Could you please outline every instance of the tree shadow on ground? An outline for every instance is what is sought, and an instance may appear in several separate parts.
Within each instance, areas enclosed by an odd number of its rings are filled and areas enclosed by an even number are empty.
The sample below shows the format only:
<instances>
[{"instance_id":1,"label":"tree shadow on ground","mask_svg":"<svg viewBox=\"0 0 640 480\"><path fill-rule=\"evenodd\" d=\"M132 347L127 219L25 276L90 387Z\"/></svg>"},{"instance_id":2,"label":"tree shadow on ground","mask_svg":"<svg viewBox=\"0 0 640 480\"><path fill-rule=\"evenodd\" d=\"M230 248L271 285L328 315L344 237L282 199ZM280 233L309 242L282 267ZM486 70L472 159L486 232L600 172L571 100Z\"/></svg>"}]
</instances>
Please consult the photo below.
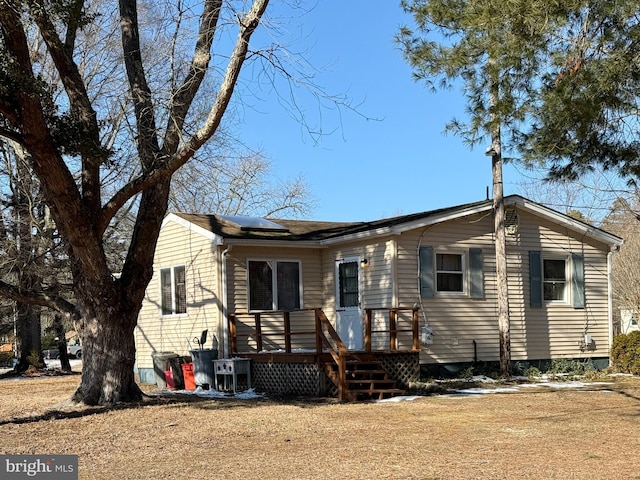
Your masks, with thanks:
<instances>
[{"instance_id":1,"label":"tree shadow on ground","mask_svg":"<svg viewBox=\"0 0 640 480\"><path fill-rule=\"evenodd\" d=\"M143 401L100 406L90 406L73 402L69 399L53 406L45 412L41 414L19 417L15 417L10 419L0 420L0 426L14 424L14 425L35 423L43 421L73 419L102 414L114 411L133 409L140 409L154 406L177 407L192 406L196 408L210 410L216 409L257 407L273 400L258 397L249 399L242 399L218 397L202 397L190 394L145 394Z\"/></svg>"}]
</instances>

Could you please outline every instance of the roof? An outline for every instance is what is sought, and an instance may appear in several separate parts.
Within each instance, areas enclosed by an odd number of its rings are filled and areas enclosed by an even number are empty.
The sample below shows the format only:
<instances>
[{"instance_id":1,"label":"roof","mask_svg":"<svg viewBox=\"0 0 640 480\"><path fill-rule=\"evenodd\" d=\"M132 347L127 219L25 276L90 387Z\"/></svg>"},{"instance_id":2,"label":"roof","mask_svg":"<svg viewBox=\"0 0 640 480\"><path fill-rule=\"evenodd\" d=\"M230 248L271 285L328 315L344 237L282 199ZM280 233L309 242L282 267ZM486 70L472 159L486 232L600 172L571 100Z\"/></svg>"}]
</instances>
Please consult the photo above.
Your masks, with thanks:
<instances>
[{"instance_id":1,"label":"roof","mask_svg":"<svg viewBox=\"0 0 640 480\"><path fill-rule=\"evenodd\" d=\"M457 206L366 222L339 222L283 219L268 218L269 223L237 220L242 217L232 217L210 214L174 213L165 218L165 222L172 220L189 227L194 227L202 234L216 239L221 243L251 243L267 241L274 242L302 242L316 245L324 245L384 234L398 234L407 231L478 213L489 211L493 208L492 199ZM505 196L505 206L515 205L534 214L596 239L613 247L622 245L622 239L601 229L548 208L518 195Z\"/></svg>"}]
</instances>

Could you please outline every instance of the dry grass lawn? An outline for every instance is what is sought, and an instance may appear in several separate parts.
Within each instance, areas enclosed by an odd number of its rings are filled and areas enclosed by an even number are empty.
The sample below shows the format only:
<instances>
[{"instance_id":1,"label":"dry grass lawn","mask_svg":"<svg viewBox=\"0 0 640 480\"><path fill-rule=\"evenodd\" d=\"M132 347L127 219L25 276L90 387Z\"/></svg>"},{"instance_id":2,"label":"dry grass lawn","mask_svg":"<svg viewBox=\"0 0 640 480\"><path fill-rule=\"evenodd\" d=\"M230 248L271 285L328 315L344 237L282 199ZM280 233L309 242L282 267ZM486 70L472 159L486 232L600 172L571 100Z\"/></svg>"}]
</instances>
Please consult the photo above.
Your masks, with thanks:
<instances>
[{"instance_id":1,"label":"dry grass lawn","mask_svg":"<svg viewBox=\"0 0 640 480\"><path fill-rule=\"evenodd\" d=\"M612 379L610 387L595 386L581 390L524 389L520 392L462 397L431 396L407 402L342 404L329 400L192 400L154 401L149 405L100 411L74 410L63 415L47 413L50 406L70 396L80 377L74 376L0 381L0 454L78 454L80 478L89 480L116 479L423 479L640 479L640 379Z\"/></svg>"}]
</instances>

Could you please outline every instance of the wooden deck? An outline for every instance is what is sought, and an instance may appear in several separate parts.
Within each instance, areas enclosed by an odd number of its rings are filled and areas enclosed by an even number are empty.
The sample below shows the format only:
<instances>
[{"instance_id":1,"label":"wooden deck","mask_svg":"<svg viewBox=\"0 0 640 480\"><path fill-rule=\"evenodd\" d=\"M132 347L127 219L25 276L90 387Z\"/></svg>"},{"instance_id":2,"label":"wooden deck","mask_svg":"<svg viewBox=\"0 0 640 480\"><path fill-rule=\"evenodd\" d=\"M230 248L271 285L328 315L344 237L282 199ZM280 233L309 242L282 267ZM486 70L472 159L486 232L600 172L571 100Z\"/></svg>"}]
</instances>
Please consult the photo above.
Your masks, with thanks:
<instances>
[{"instance_id":1,"label":"wooden deck","mask_svg":"<svg viewBox=\"0 0 640 480\"><path fill-rule=\"evenodd\" d=\"M273 311L229 314L230 352L232 356L251 358L255 363L309 365L315 365L332 383L340 400L356 400L362 398L380 398L405 392L398 385L397 374L408 369L406 359L408 354L416 359L420 350L419 339L419 309L412 308L389 308L365 309L364 347L362 351L349 351L321 308L287 311ZM299 375L306 375L303 367Z\"/></svg>"}]
</instances>

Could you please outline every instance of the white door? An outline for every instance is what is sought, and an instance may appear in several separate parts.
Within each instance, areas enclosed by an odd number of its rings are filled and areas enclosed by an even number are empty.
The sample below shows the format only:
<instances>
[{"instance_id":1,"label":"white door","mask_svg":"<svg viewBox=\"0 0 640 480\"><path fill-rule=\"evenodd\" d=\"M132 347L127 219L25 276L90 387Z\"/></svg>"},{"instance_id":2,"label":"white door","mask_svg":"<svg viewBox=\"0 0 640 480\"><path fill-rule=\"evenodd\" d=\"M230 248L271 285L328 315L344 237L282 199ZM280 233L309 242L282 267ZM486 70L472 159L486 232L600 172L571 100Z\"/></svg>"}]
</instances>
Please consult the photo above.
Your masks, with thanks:
<instances>
[{"instance_id":1,"label":"white door","mask_svg":"<svg viewBox=\"0 0 640 480\"><path fill-rule=\"evenodd\" d=\"M335 278L336 282L336 312L337 332L347 348L350 350L362 350L364 342L363 321L360 306L360 296L359 292L360 280L360 262L358 257L336 260Z\"/></svg>"}]
</instances>

